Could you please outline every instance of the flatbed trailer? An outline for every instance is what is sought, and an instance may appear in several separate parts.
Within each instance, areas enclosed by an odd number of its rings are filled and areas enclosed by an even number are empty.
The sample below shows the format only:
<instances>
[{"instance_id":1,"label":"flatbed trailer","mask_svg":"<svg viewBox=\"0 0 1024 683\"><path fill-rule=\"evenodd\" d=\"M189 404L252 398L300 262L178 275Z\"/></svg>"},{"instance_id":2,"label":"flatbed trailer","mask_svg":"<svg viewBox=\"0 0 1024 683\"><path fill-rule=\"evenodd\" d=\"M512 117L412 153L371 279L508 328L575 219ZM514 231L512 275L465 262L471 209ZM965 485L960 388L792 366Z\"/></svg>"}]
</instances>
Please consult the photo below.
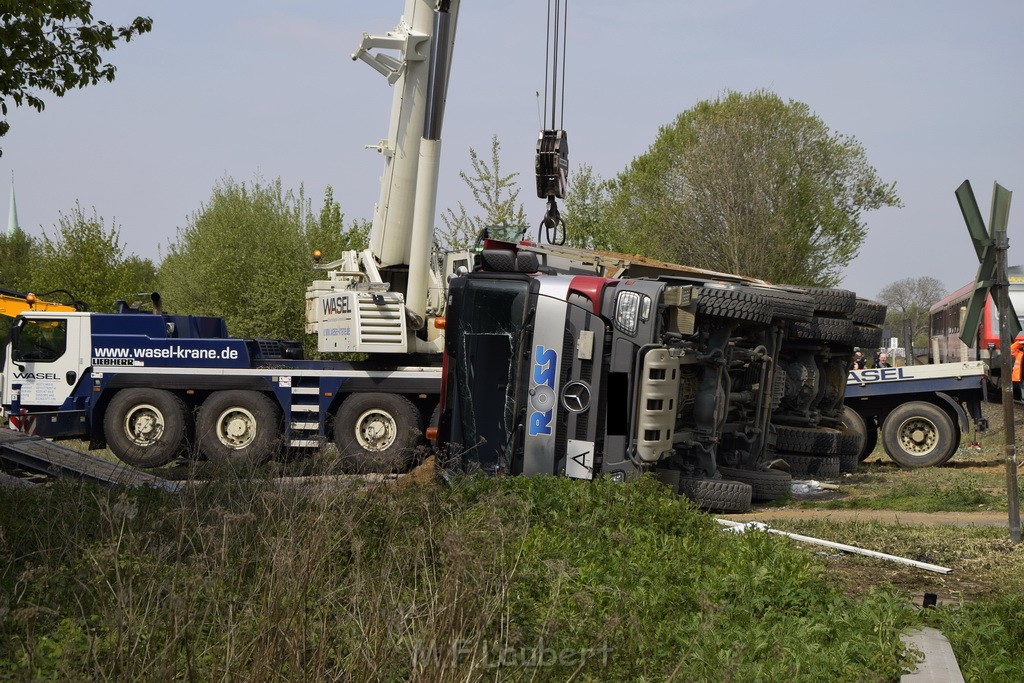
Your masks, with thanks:
<instances>
[{"instance_id":1,"label":"flatbed trailer","mask_svg":"<svg viewBox=\"0 0 1024 683\"><path fill-rule=\"evenodd\" d=\"M866 437L860 455L861 461L873 452L880 434L885 452L902 467L929 467L943 464L955 455L964 433L972 430L983 431L989 426L981 411L982 403L999 396L990 381L988 365L981 361L964 362L857 370L849 371L845 397L845 421L848 427L863 432Z\"/></svg>"}]
</instances>

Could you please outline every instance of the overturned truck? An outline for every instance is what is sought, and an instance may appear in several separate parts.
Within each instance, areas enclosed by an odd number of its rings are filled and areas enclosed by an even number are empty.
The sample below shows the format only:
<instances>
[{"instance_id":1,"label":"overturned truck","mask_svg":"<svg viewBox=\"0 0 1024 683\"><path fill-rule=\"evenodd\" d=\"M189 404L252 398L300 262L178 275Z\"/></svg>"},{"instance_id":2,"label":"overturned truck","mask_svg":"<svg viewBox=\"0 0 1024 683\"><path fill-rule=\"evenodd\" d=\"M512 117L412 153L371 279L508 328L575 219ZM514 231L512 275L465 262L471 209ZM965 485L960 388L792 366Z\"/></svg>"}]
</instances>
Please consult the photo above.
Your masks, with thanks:
<instances>
[{"instance_id":1,"label":"overturned truck","mask_svg":"<svg viewBox=\"0 0 1024 683\"><path fill-rule=\"evenodd\" d=\"M701 506L719 510L746 510L753 500L772 500L788 492L792 473L824 475L855 468L863 437L843 423L843 397L853 348L878 346L885 306L840 289L779 286L739 276L651 261L531 243L486 239L473 271L451 281L447 307L444 378L438 426L439 463L444 471L566 476L585 480L604 474L623 481L649 471Z\"/></svg>"}]
</instances>

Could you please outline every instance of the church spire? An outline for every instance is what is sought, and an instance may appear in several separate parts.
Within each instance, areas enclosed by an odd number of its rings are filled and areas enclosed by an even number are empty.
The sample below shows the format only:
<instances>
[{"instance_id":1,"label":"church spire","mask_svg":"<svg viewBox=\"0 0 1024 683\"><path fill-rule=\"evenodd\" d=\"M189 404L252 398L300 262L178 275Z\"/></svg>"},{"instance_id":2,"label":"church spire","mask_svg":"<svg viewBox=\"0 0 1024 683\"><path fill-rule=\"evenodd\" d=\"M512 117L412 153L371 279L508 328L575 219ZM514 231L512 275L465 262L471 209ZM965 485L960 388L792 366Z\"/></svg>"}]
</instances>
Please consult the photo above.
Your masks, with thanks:
<instances>
[{"instance_id":1,"label":"church spire","mask_svg":"<svg viewBox=\"0 0 1024 683\"><path fill-rule=\"evenodd\" d=\"M18 223L14 185L14 174L12 170L11 181L11 188L7 234L8 237L12 237L17 233L20 228Z\"/></svg>"}]
</instances>

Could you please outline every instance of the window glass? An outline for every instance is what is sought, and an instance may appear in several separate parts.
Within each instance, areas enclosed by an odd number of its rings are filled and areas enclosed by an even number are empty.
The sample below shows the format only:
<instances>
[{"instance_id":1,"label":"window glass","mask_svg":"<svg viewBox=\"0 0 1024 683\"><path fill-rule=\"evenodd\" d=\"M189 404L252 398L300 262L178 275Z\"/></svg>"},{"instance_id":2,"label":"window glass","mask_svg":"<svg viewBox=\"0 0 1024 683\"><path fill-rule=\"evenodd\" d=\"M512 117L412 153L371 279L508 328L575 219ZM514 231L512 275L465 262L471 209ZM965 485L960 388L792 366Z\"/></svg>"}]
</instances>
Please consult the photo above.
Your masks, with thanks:
<instances>
[{"instance_id":1,"label":"window glass","mask_svg":"<svg viewBox=\"0 0 1024 683\"><path fill-rule=\"evenodd\" d=\"M20 331L18 342L18 349L20 353L20 360L26 362L47 362L56 360L65 354L67 346L67 320L28 320Z\"/></svg>"}]
</instances>

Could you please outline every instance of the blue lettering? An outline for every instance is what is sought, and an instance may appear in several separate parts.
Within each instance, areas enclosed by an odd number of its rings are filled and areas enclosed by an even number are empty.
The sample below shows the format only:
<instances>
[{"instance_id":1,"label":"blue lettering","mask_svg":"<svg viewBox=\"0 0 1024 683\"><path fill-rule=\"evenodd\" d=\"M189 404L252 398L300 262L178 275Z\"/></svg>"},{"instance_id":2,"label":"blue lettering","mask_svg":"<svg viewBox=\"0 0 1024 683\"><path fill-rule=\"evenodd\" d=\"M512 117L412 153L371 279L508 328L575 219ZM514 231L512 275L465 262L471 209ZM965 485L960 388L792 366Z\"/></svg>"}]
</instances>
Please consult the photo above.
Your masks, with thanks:
<instances>
[{"instance_id":1,"label":"blue lettering","mask_svg":"<svg viewBox=\"0 0 1024 683\"><path fill-rule=\"evenodd\" d=\"M557 361L557 353L552 349L546 349L539 345L535 350L534 381L537 385L546 385L553 388L555 384L555 372Z\"/></svg>"},{"instance_id":2,"label":"blue lettering","mask_svg":"<svg viewBox=\"0 0 1024 683\"><path fill-rule=\"evenodd\" d=\"M533 369L533 382L538 387L547 387L554 389L556 381L556 371L558 356L556 351L538 345L535 349L535 363ZM552 433L551 423L553 416L553 407L545 411L535 410L530 414L528 431L531 436L548 435Z\"/></svg>"},{"instance_id":3,"label":"blue lettering","mask_svg":"<svg viewBox=\"0 0 1024 683\"><path fill-rule=\"evenodd\" d=\"M859 383L882 381L891 381L903 379L912 379L916 376L905 367L897 368L884 368L868 369L848 372L848 382Z\"/></svg>"},{"instance_id":4,"label":"blue lettering","mask_svg":"<svg viewBox=\"0 0 1024 683\"><path fill-rule=\"evenodd\" d=\"M544 435L550 435L552 431L550 425L553 414L553 410L549 410L543 413L538 411L531 414L529 428L529 433L531 436Z\"/></svg>"}]
</instances>

